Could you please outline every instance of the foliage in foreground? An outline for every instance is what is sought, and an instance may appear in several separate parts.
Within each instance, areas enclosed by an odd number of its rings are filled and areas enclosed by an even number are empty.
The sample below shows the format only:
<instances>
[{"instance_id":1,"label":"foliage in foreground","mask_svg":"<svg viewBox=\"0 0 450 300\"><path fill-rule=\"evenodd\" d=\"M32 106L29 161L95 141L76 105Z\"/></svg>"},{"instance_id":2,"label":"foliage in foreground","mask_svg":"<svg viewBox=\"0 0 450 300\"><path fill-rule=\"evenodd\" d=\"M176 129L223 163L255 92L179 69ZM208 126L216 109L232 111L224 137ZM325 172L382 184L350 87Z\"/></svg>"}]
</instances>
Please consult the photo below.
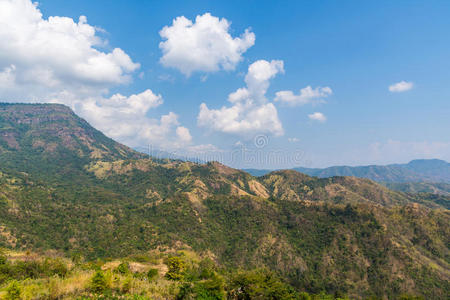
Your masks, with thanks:
<instances>
[{"instance_id":1,"label":"foliage in foreground","mask_svg":"<svg viewBox=\"0 0 450 300\"><path fill-rule=\"evenodd\" d=\"M339 294L330 295L323 292L313 294L297 290L284 281L273 271L266 269L240 270L227 270L220 267L210 258L202 258L190 251L177 251L169 250L165 252L152 251L143 255L128 257L121 260L86 262L76 262L60 257L46 257L28 253L7 252L0 255L2 281L0 285L0 299L14 300L27 299L129 299L137 300L150 299L202 299L206 300L221 299L275 299L322 300L349 299L345 295ZM65 271L61 273L61 266L57 268L49 267L48 261L58 261L58 265L63 265ZM403 295L398 300L417 300L422 298ZM43 271L36 273L36 269Z\"/></svg>"}]
</instances>

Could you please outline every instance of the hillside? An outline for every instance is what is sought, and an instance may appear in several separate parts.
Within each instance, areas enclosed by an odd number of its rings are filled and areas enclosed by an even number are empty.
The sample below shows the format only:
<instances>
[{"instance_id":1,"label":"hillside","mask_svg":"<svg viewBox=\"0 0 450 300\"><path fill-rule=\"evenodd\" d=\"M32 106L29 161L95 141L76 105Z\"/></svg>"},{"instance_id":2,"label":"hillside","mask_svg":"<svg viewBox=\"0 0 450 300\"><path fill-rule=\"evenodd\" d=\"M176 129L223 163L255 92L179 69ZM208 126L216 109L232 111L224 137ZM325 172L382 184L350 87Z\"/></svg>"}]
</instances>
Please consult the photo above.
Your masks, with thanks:
<instances>
[{"instance_id":1,"label":"hillside","mask_svg":"<svg viewBox=\"0 0 450 300\"><path fill-rule=\"evenodd\" d=\"M338 166L321 169L317 168L294 168L293 170L316 177L325 178L336 176L351 176L361 178L365 178L376 181L393 190L409 193L431 193L437 195L450 196L450 164L444 161L435 159L423 159L421 160L414 160L406 164L396 164L384 166L376 166L378 165L353 167L345 166ZM257 169L243 169L247 172L258 177L263 176L273 171L270 170Z\"/></svg>"},{"instance_id":2,"label":"hillside","mask_svg":"<svg viewBox=\"0 0 450 300\"><path fill-rule=\"evenodd\" d=\"M64 106L56 105L0 105L0 246L18 250L32 249L39 251L54 249L73 257L84 257L88 260L111 257L117 258L147 253L157 249L190 250L200 257L208 257L225 270L268 268L297 290L315 293L345 294L360 299L372 296L394 298L404 293L421 295L428 298L445 299L450 291L450 229L449 198L444 196L437 198L429 194L410 194L392 191L370 180L351 177L316 178L293 171L276 171L257 178L245 172L213 162L202 164L172 160L159 160L146 157L106 137Z\"/></svg>"},{"instance_id":3,"label":"hillside","mask_svg":"<svg viewBox=\"0 0 450 300\"><path fill-rule=\"evenodd\" d=\"M384 183L384 185L391 189L408 193L431 193L437 195L450 196L450 183L441 183L419 182L393 183Z\"/></svg>"}]
</instances>

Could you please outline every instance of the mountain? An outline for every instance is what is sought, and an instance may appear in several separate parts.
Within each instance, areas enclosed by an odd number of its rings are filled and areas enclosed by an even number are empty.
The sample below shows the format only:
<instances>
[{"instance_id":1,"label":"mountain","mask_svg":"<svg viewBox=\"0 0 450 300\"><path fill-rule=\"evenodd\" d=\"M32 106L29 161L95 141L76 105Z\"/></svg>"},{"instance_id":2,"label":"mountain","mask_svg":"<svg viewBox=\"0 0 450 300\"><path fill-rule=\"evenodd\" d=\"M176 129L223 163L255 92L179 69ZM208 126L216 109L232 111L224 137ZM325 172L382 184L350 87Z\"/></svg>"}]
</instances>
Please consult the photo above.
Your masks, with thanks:
<instances>
[{"instance_id":1,"label":"mountain","mask_svg":"<svg viewBox=\"0 0 450 300\"><path fill-rule=\"evenodd\" d=\"M321 168L306 168L300 167L292 169L312 176L324 178L335 176L352 176L362 178L367 178L378 182L393 183L421 182L444 183L450 183L450 164L445 161L436 159L423 159L419 160L414 160L406 164L394 164L383 166L379 166L375 165L351 167L347 166L337 166L320 169ZM270 170L244 169L254 176L261 176L271 172Z\"/></svg>"},{"instance_id":2,"label":"mountain","mask_svg":"<svg viewBox=\"0 0 450 300\"><path fill-rule=\"evenodd\" d=\"M80 175L81 167L91 161L98 160L109 161L127 158L141 158L145 156L129 148L110 139L92 127L84 120L75 115L68 107L57 104L0 104L0 155L3 168L14 170L25 170L32 173L38 173L42 176L53 174L46 179L57 178Z\"/></svg>"},{"instance_id":3,"label":"mountain","mask_svg":"<svg viewBox=\"0 0 450 300\"><path fill-rule=\"evenodd\" d=\"M123 257L164 249L191 251L202 257L208 257L227 270L265 268L272 270L296 290L314 293L346 294L357 299L370 297L395 298L404 293L415 294L434 299L445 299L450 291L450 229L449 197L427 194L412 194L393 191L370 180L351 177L316 178L293 170L277 171L259 177L213 162L202 164L177 160L161 160L143 155L106 137L66 107L59 105L41 105L3 104L0 108L0 246L17 250L58 250L72 257L84 257L88 260Z\"/></svg>"},{"instance_id":4,"label":"mountain","mask_svg":"<svg viewBox=\"0 0 450 300\"><path fill-rule=\"evenodd\" d=\"M450 196L450 183L439 183L421 182L417 182L397 183L384 183L384 185L391 189L408 193L430 193L438 195Z\"/></svg>"}]
</instances>

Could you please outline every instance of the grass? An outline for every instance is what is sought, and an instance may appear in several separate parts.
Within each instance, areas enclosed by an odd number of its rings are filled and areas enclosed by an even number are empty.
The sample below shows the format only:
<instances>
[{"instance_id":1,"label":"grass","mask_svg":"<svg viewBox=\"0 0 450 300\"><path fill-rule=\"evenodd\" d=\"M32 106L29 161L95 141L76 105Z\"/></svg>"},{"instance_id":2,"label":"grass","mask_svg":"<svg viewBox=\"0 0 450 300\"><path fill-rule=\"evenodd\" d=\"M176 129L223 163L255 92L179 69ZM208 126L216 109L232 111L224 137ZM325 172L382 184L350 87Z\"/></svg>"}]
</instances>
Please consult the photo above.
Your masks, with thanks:
<instances>
[{"instance_id":1,"label":"grass","mask_svg":"<svg viewBox=\"0 0 450 300\"><path fill-rule=\"evenodd\" d=\"M173 252L159 253L159 258L155 260L155 253L151 253L139 256L139 261L135 261L134 257L125 258L122 260L118 260L99 262L88 262L74 265L69 259L63 259L69 271L66 276L61 276L55 275L47 277L43 276L38 278L28 278L17 281L20 287L20 299L24 300L41 299L70 299L95 298L96 294L92 292L92 280L95 273L99 270L104 275L105 281L105 288L104 293L108 297L118 297L121 299L135 299L132 297L139 296L145 299L174 299L178 292L179 284L178 282L167 280L164 275L168 268L161 262L169 255L173 255ZM46 257L31 252L3 251L6 255L10 263L13 264L18 261L45 261ZM9 287L14 280L10 279L0 285L0 299L8 299L7 292ZM177 253L189 260L191 265L197 263L198 260L194 253L187 253L186 257L182 252ZM118 266L124 261L130 266L128 270L124 275L117 271ZM158 269L158 275L150 280L146 276L149 269ZM196 259L191 261L192 258Z\"/></svg>"}]
</instances>

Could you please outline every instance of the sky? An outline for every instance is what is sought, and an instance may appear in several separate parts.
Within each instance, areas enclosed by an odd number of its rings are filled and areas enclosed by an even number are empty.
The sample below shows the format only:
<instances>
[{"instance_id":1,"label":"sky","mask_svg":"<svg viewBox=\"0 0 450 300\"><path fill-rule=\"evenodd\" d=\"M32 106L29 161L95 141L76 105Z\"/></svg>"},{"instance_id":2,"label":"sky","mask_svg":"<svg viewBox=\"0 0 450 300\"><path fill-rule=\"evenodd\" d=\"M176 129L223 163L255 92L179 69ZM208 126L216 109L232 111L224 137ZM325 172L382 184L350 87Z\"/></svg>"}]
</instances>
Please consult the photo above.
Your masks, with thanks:
<instances>
[{"instance_id":1,"label":"sky","mask_svg":"<svg viewBox=\"0 0 450 300\"><path fill-rule=\"evenodd\" d=\"M201 160L216 160L237 168L254 168L325 167L335 165L356 165L402 163L421 158L437 158L450 161L450 1L165 1L43 0L36 2L25 0L0 0L0 101L64 103L108 136L133 148L153 154L160 150Z\"/></svg>"}]
</instances>

